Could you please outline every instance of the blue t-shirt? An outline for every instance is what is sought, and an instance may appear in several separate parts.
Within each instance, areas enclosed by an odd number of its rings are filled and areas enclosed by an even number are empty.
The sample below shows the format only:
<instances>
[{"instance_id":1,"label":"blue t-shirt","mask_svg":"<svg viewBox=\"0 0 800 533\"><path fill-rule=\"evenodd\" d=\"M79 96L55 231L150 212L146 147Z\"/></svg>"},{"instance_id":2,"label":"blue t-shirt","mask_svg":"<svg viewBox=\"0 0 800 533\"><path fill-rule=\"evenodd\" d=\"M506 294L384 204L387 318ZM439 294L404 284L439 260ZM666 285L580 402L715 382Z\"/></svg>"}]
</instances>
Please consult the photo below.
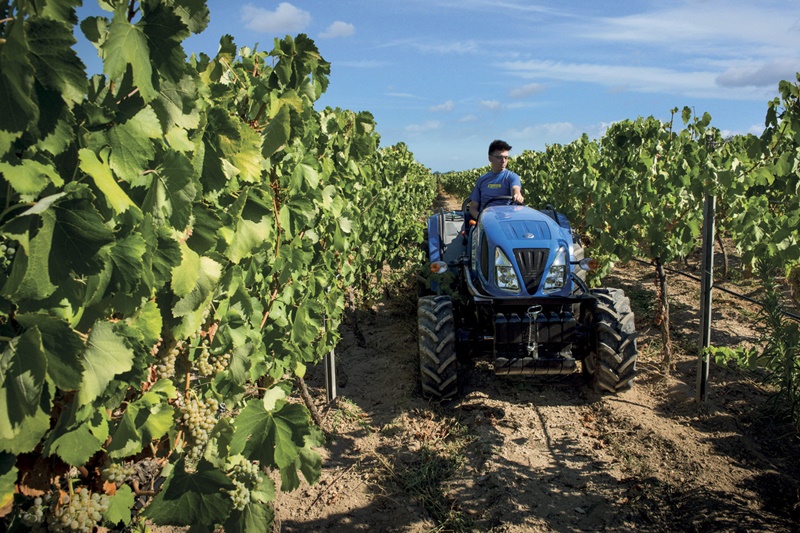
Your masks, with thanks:
<instances>
[{"instance_id":1,"label":"blue t-shirt","mask_svg":"<svg viewBox=\"0 0 800 533\"><path fill-rule=\"evenodd\" d=\"M483 209L491 199L500 196L513 196L512 187L517 186L521 188L521 181L518 175L506 169L499 173L489 172L481 176L477 181L475 186L468 200L478 203L479 206L478 211L482 211Z\"/></svg>"}]
</instances>

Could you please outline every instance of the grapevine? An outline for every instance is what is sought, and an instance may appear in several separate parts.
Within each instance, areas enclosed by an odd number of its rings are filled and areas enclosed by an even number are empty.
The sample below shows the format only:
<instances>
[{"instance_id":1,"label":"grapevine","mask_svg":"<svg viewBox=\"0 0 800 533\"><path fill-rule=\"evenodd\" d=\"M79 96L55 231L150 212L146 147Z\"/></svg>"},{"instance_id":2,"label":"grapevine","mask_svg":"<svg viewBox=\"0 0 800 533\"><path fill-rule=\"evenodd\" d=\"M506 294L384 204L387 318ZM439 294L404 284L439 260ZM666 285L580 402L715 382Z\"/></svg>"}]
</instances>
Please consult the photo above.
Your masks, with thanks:
<instances>
[{"instance_id":1,"label":"grapevine","mask_svg":"<svg viewBox=\"0 0 800 533\"><path fill-rule=\"evenodd\" d=\"M231 36L222 37L216 57L188 57L182 41L206 28L210 15L203 1L102 2L108 15L77 21L75 0L67 0L54 9L13 1L0 14L1 83L17 89L0 103L0 196L6 208L0 219L0 348L4 367L0 383L0 460L9 467L0 473L13 508L2 525L28 523L45 527L48 513L89 528L76 505L103 513L103 527L122 528L148 517L155 524L222 526L227 531L268 530L275 487L258 472L279 471L282 491L319 479L322 438L303 406L292 401L294 376L329 353L337 341L347 293L352 286L379 291L386 265L399 268L420 258L421 224L395 225L394 220L420 218L436 194L430 174L403 145L381 148L373 117L367 112L313 108L327 87L330 65L306 35L276 39L271 51L237 47ZM50 486L63 486L63 472L71 467L81 488L69 501L54 494L30 505L28 464L17 459L33 452L48 459ZM74 32L83 30L104 63L103 74L89 79L73 48ZM137 492L149 497L143 510L133 504Z\"/></svg>"}]
</instances>

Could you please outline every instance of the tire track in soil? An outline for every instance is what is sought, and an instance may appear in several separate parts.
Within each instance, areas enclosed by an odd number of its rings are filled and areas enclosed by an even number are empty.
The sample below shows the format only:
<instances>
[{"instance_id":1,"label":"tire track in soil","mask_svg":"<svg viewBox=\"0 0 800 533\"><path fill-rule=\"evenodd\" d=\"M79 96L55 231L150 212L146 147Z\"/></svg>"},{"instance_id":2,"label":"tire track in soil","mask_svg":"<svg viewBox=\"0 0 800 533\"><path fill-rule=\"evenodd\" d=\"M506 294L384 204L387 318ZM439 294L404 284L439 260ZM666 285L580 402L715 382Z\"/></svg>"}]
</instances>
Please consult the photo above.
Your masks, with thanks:
<instances>
[{"instance_id":1,"label":"tire track in soil","mask_svg":"<svg viewBox=\"0 0 800 533\"><path fill-rule=\"evenodd\" d=\"M746 407L764 400L764 393L741 375L715 367L712 400L700 407L693 403L694 357L678 357L675 370L669 378L660 375L653 353L641 354L640 375L632 390L617 396L600 396L587 388L578 373L564 377L495 378L488 362L461 365L459 398L443 405L429 403L419 396L415 300L408 294L397 294L368 309L351 313L342 328L342 340L336 351L341 396L337 408L326 407L322 368L312 368L306 379L333 435L324 453L321 484L278 496L275 504L280 529L287 532L334 531L438 531L441 526L415 494L397 482L399 476L421 466L425 460L443 458L429 453L437 441L430 434L457 425L464 428L469 441L458 453L458 466L436 488L460 522L451 531L796 531L798 476L796 444L775 444L776 429L770 430ZM642 286L641 271L618 268L630 287ZM638 342L646 348L657 340L658 332L646 330Z\"/></svg>"}]
</instances>

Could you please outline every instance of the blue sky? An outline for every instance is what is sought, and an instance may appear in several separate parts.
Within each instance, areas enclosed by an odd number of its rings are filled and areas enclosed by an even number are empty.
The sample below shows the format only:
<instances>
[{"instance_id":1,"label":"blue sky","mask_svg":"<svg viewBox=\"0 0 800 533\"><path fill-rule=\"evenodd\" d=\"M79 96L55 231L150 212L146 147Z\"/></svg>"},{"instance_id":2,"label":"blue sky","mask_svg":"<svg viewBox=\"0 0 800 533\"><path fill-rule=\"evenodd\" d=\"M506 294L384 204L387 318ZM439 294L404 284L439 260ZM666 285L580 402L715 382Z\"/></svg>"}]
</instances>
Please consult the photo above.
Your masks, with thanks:
<instances>
[{"instance_id":1,"label":"blue sky","mask_svg":"<svg viewBox=\"0 0 800 533\"><path fill-rule=\"evenodd\" d=\"M543 150L547 145L568 143L585 133L597 139L613 121L652 115L666 121L673 107L691 106L699 114L710 112L713 124L727 134L761 133L768 101L777 96L777 83L783 79L793 80L800 69L800 3L796 0L691 0L619 2L600 1L378 0L303 0L279 1L208 0L212 20L205 32L184 42L185 53L203 52L214 56L221 36L230 33L237 44L271 51L275 37L305 33L314 39L323 57L332 64L329 89L316 105L373 112L383 147L405 141L417 160L434 171L464 170L488 165L486 153L490 141L498 137L512 144L512 156L526 149ZM91 74L100 68L92 58L95 50L84 43L77 47ZM87 0L78 15L100 14L93 0Z\"/></svg>"}]
</instances>

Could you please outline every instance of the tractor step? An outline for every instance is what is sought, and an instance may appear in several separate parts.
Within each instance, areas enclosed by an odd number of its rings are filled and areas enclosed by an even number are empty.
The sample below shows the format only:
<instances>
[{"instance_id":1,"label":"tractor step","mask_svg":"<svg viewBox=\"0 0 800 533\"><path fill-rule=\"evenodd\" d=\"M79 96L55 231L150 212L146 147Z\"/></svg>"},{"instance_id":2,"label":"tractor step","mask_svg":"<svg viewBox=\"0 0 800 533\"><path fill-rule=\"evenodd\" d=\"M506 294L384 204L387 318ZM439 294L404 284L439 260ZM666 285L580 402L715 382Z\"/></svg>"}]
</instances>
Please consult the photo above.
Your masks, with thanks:
<instances>
[{"instance_id":1,"label":"tractor step","mask_svg":"<svg viewBox=\"0 0 800 533\"><path fill-rule=\"evenodd\" d=\"M510 358L500 357L496 357L494 361L494 369L495 375L560 375L574 373L577 367L575 359L569 358L557 358L551 359L527 357Z\"/></svg>"}]
</instances>

